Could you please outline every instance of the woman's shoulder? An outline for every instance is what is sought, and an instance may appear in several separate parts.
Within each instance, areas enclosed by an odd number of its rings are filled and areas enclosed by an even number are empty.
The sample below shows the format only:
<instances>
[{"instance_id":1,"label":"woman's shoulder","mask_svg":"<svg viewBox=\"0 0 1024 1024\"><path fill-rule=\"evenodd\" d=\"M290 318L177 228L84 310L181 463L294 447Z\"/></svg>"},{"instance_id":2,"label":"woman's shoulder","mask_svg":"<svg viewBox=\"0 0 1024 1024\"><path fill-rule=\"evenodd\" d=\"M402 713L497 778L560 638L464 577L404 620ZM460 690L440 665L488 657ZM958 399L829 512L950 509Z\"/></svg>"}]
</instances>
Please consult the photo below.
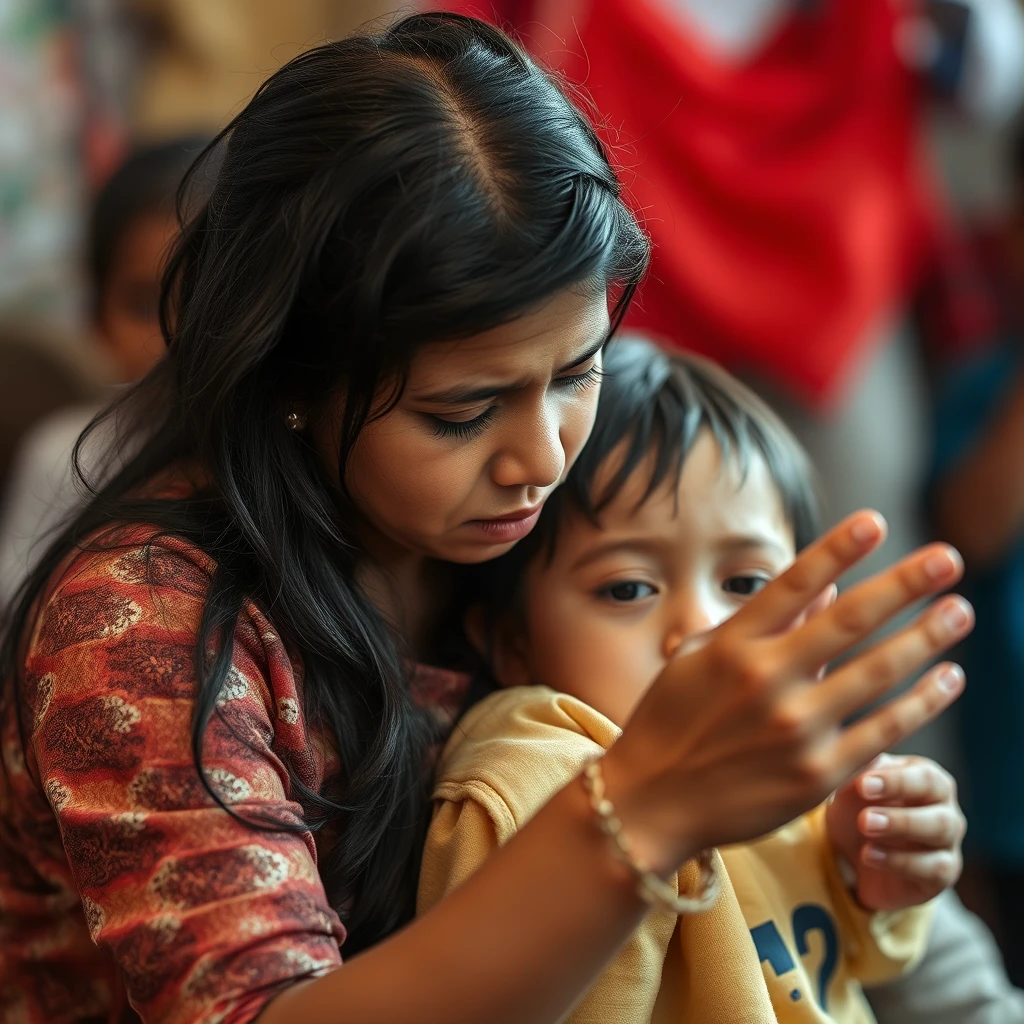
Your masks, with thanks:
<instances>
[{"instance_id":1,"label":"woman's shoulder","mask_svg":"<svg viewBox=\"0 0 1024 1024\"><path fill-rule=\"evenodd\" d=\"M81 544L53 574L26 631L24 665L27 681L48 676L59 677L83 700L90 686L98 693L117 679L122 687L135 689L149 680L164 697L192 697L195 690L195 657L206 597L216 565L214 558L191 541L144 524L114 524ZM281 687L289 695L301 674L274 627L252 601L244 601L234 633L232 678L244 674L250 694L272 704L271 692Z\"/></svg>"},{"instance_id":2,"label":"woman's shoulder","mask_svg":"<svg viewBox=\"0 0 1024 1024\"><path fill-rule=\"evenodd\" d=\"M87 733L129 740L149 725L150 745L187 743L191 713L185 709L199 697L197 661L205 599L216 564L208 554L187 540L146 526L116 525L82 546L54 577L28 630L21 680L32 735L46 733L46 743L65 743L77 736L81 722L88 722ZM275 627L252 601L244 601L232 636L230 669L217 696L217 706L236 734L244 736L259 748L285 745L298 756L310 743L301 714L301 662L287 649ZM64 719L76 726L63 729Z\"/></svg>"},{"instance_id":3,"label":"woman's shoulder","mask_svg":"<svg viewBox=\"0 0 1024 1024\"><path fill-rule=\"evenodd\" d=\"M167 612L176 609L192 611L205 596L216 564L208 554L184 538L165 534L146 524L112 525L81 543L54 572L38 606L31 643L32 649L53 649L73 643L112 637L141 619L146 609Z\"/></svg>"}]
</instances>

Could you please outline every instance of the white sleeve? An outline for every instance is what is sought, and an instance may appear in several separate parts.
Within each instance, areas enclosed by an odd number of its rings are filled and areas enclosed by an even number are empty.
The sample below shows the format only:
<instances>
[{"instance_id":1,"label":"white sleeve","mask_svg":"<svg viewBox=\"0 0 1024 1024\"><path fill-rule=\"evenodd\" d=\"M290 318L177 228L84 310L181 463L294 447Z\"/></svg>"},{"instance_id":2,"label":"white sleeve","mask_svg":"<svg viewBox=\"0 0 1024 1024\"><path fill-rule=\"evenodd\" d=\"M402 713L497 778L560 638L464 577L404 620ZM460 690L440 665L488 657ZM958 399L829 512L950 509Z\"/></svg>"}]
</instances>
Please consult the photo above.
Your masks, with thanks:
<instances>
[{"instance_id":1,"label":"white sleeve","mask_svg":"<svg viewBox=\"0 0 1024 1024\"><path fill-rule=\"evenodd\" d=\"M95 412L93 408L79 408L64 410L44 420L26 435L15 457L0 514L0 608L8 601L46 546L47 536L79 499L71 464L72 451L76 440Z\"/></svg>"},{"instance_id":2,"label":"white sleeve","mask_svg":"<svg viewBox=\"0 0 1024 1024\"><path fill-rule=\"evenodd\" d=\"M936 900L932 927L925 956L915 970L889 983L865 990L879 1024L1024 1024L1024 993L1012 986L1006 975L1000 955L991 934L981 921L963 907L954 893L948 891Z\"/></svg>"},{"instance_id":3,"label":"white sleeve","mask_svg":"<svg viewBox=\"0 0 1024 1024\"><path fill-rule=\"evenodd\" d=\"M1024 12L1017 0L961 0L971 11L963 80L960 92L960 103L966 111L977 119L996 124L1009 120L1016 112L1024 98Z\"/></svg>"}]
</instances>

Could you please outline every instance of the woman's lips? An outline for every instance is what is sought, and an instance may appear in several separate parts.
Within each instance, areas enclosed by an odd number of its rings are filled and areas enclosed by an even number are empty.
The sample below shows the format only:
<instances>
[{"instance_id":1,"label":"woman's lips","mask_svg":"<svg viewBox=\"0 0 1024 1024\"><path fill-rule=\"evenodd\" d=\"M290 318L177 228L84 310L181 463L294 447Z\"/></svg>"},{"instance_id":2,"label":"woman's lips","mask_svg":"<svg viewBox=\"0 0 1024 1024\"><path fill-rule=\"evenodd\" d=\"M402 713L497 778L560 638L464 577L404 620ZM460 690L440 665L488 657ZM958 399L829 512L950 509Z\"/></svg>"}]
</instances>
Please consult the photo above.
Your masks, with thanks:
<instances>
[{"instance_id":1,"label":"woman's lips","mask_svg":"<svg viewBox=\"0 0 1024 1024\"><path fill-rule=\"evenodd\" d=\"M504 516L484 519L471 520L468 525L479 531L494 542L503 543L517 541L528 535L535 525L540 514L542 506L538 505L530 509L522 509Z\"/></svg>"}]
</instances>

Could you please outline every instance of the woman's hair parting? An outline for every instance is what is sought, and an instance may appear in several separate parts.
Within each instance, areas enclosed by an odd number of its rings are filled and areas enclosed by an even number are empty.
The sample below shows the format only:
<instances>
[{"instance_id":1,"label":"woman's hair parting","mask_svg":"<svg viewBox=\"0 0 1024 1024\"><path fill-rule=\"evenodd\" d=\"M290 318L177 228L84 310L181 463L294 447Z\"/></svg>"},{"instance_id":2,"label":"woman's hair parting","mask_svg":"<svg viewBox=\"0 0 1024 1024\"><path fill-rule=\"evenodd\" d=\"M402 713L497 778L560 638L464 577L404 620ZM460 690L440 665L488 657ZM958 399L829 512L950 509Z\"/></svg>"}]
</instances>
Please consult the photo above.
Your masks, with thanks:
<instances>
[{"instance_id":1,"label":"woman's hair parting","mask_svg":"<svg viewBox=\"0 0 1024 1024\"><path fill-rule=\"evenodd\" d=\"M602 384L594 430L563 485L548 499L533 532L511 551L483 569L467 572L467 600L482 602L487 635L493 636L507 610L518 606L524 572L534 557L551 557L566 510L572 508L598 525L601 514L640 467L651 465L640 506L666 481L677 485L692 447L706 430L714 439L724 461L736 460L742 479L754 459L762 459L782 499L784 511L793 529L797 551L812 541L818 532L818 507L814 475L808 456L784 423L754 392L713 362L695 355L671 353L642 338L622 336L605 349ZM599 486L602 466L615 453L616 472ZM479 674L483 664L476 658L473 666Z\"/></svg>"},{"instance_id":2,"label":"woman's hair parting","mask_svg":"<svg viewBox=\"0 0 1024 1024\"><path fill-rule=\"evenodd\" d=\"M469 336L515 318L568 286L608 293L614 330L648 264L648 243L621 198L620 185L596 133L553 80L504 34L475 19L431 12L402 18L383 31L317 46L280 68L206 150L180 190L179 205L190 209L165 277L160 312L169 355L114 408L119 435L129 440L107 482L59 536L22 589L3 648L3 678L17 679L19 640L49 576L78 545L118 542L102 528L112 522L142 522L200 545L217 564L206 598L195 654L198 687L192 739L195 764L211 798L226 807L201 770L204 733L231 667L233 632L245 599L255 599L302 662L305 711L311 729L334 739L342 768L325 793L315 793L290 776L306 814L303 823L246 820L253 828L329 828L337 838L320 860L321 877L348 930L346 953L378 941L412 915L423 835L429 814L428 752L437 737L409 691L409 652L355 582L361 551L344 482L347 460L364 423L399 395L414 350L435 340ZM289 409L301 404L314 413L339 397L344 411L338 439L340 494L308 441L285 424ZM208 485L185 499L138 498L146 481L179 464L196 465Z\"/></svg>"}]
</instances>

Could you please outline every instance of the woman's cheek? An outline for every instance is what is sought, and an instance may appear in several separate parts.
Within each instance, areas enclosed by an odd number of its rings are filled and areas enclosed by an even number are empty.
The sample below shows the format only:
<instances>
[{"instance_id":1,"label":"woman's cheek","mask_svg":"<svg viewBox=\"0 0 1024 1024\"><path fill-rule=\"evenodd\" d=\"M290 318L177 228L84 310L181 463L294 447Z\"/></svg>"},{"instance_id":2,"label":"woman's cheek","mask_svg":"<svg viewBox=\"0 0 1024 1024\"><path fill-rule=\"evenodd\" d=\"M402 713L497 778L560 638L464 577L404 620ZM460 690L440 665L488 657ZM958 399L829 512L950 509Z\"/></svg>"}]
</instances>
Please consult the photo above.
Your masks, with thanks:
<instances>
[{"instance_id":1,"label":"woman's cheek","mask_svg":"<svg viewBox=\"0 0 1024 1024\"><path fill-rule=\"evenodd\" d=\"M565 469L563 473L563 480L589 438L595 421L598 403L599 387L592 387L574 402L564 421L560 435L565 457Z\"/></svg>"}]
</instances>

